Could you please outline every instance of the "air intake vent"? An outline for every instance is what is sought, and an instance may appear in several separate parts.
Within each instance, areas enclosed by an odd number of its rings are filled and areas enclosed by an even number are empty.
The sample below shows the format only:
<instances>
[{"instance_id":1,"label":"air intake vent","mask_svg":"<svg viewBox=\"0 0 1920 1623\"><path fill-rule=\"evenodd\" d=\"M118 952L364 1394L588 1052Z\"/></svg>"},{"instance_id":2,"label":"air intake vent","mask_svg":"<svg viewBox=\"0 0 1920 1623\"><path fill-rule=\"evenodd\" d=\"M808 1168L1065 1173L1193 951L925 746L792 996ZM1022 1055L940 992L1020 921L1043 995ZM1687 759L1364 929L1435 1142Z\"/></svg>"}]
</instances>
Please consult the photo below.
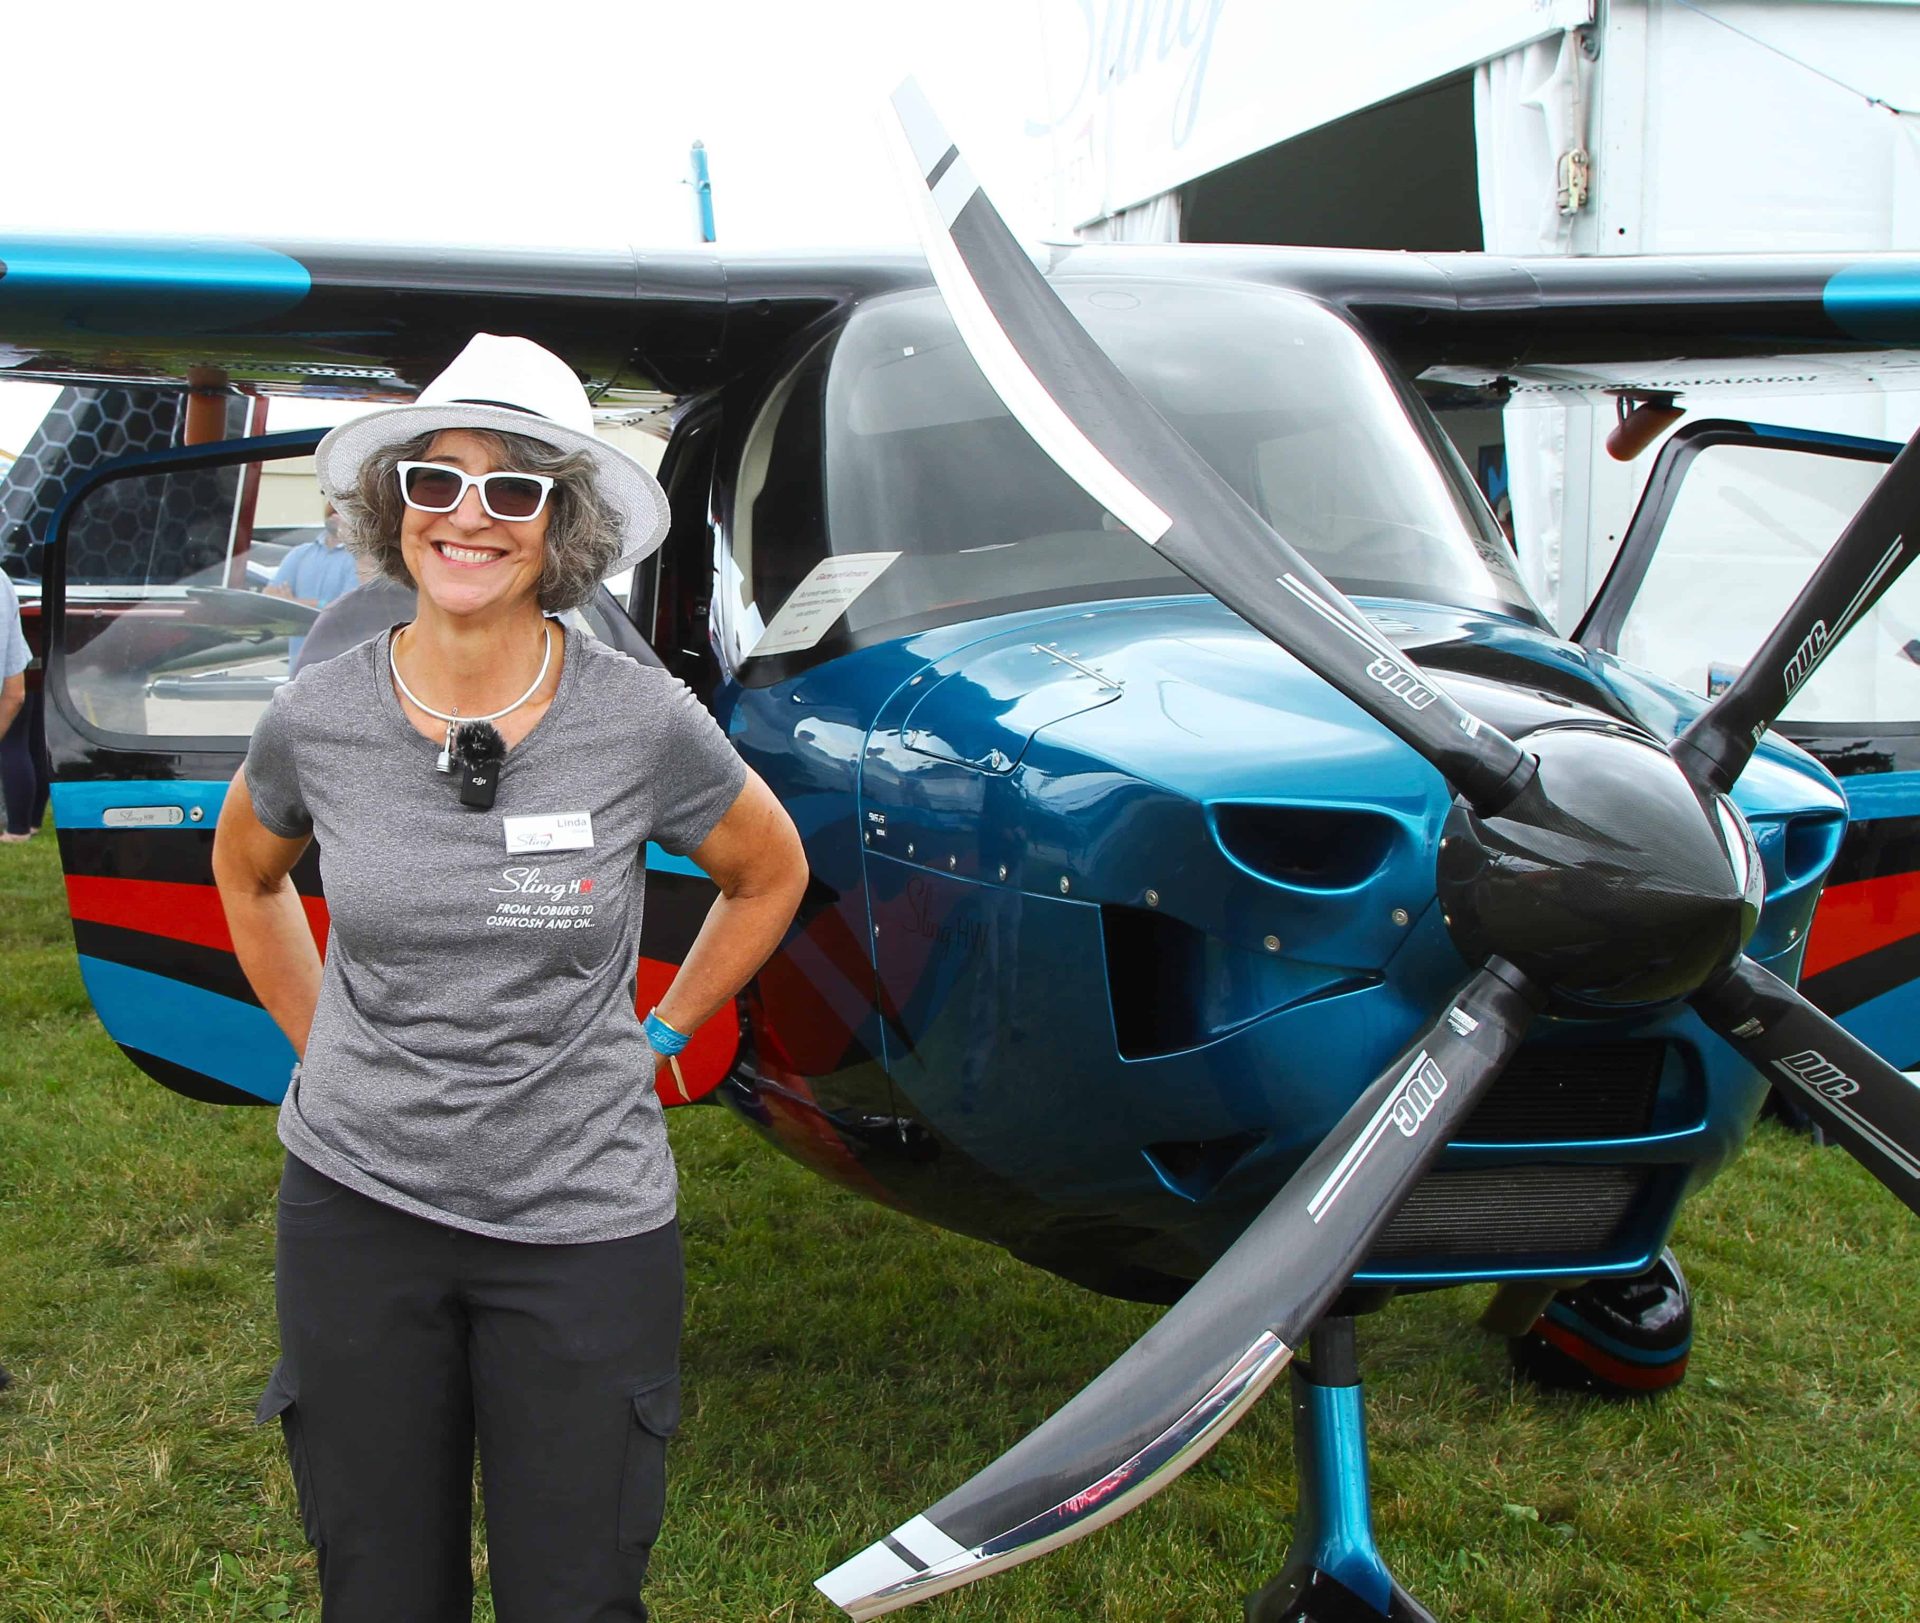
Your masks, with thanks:
<instances>
[{"instance_id":1,"label":"air intake vent","mask_svg":"<svg viewBox=\"0 0 1920 1623\"><path fill-rule=\"evenodd\" d=\"M1324 891L1347 890L1363 884L1381 869L1391 853L1399 825L1378 813L1342 808L1221 803L1211 809L1218 842L1232 859L1261 877L1292 888Z\"/></svg>"},{"instance_id":2,"label":"air intake vent","mask_svg":"<svg viewBox=\"0 0 1920 1623\"><path fill-rule=\"evenodd\" d=\"M1631 1138L1651 1130L1667 1049L1663 1042L1629 1041L1565 1046L1529 1045L1522 1048L1455 1137L1458 1141L1474 1143L1536 1143Z\"/></svg>"},{"instance_id":3,"label":"air intake vent","mask_svg":"<svg viewBox=\"0 0 1920 1623\"><path fill-rule=\"evenodd\" d=\"M1103 943L1117 1050L1124 1059L1142 1059L1198 1047L1269 1013L1311 998L1369 984L1369 978L1281 954L1237 948L1161 911L1108 906L1102 908Z\"/></svg>"},{"instance_id":4,"label":"air intake vent","mask_svg":"<svg viewBox=\"0 0 1920 1623\"><path fill-rule=\"evenodd\" d=\"M1643 1167L1539 1165L1440 1170L1428 1175L1417 1187L1372 1252L1373 1264L1411 1257L1548 1257L1607 1249L1621 1233L1653 1171Z\"/></svg>"}]
</instances>

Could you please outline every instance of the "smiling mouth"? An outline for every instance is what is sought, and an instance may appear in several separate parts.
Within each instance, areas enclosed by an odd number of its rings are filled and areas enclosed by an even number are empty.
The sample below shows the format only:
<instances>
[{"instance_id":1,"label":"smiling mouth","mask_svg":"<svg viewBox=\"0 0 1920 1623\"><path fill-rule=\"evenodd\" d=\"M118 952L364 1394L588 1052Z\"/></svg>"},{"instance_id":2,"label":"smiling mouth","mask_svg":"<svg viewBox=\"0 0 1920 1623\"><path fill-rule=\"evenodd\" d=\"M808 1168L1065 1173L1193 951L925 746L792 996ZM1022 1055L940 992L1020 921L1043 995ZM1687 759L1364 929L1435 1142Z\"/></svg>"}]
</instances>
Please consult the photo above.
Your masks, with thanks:
<instances>
[{"instance_id":1,"label":"smiling mouth","mask_svg":"<svg viewBox=\"0 0 1920 1623\"><path fill-rule=\"evenodd\" d=\"M446 561L465 567L473 567L489 564L506 555L503 551L465 546L442 542L433 542L433 550Z\"/></svg>"}]
</instances>

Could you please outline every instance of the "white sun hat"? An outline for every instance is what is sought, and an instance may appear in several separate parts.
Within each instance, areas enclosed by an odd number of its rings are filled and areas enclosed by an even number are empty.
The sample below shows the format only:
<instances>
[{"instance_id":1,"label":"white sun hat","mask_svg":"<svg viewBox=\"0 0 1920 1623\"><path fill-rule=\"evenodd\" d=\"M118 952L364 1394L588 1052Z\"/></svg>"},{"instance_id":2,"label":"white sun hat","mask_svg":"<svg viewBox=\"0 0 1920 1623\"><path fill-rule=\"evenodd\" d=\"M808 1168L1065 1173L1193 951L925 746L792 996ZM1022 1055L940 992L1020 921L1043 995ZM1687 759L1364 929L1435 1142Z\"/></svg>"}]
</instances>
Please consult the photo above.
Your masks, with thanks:
<instances>
[{"instance_id":1,"label":"white sun hat","mask_svg":"<svg viewBox=\"0 0 1920 1623\"><path fill-rule=\"evenodd\" d=\"M458 357L421 392L413 404L371 412L332 429L315 450L316 477L324 494L333 501L352 491L364 460L380 449L443 430L469 429L525 435L564 451L588 454L600 495L624 517L624 547L611 572L631 566L658 548L670 523L666 496L653 475L635 459L601 439L594 433L590 400L573 370L561 358L525 337L476 333Z\"/></svg>"}]
</instances>

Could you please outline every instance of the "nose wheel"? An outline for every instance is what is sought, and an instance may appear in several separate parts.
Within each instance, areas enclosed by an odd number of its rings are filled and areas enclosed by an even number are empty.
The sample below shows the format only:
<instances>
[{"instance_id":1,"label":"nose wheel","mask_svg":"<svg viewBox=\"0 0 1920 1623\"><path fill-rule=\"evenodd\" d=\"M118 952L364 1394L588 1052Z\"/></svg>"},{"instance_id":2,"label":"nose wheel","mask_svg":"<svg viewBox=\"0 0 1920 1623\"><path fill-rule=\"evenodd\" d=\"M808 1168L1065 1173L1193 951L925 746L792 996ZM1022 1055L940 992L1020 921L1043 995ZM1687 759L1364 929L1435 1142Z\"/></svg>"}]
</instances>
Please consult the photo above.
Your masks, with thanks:
<instances>
[{"instance_id":1,"label":"nose wheel","mask_svg":"<svg viewBox=\"0 0 1920 1623\"><path fill-rule=\"evenodd\" d=\"M1282 1572L1245 1601L1245 1623L1433 1623L1435 1619L1391 1577L1375 1544L1371 1521L1364 1402L1358 1368L1354 1322L1351 1316L1328 1315L1312 1332L1307 1361L1296 1360L1291 1371L1298 1500L1293 1543Z\"/></svg>"}]
</instances>

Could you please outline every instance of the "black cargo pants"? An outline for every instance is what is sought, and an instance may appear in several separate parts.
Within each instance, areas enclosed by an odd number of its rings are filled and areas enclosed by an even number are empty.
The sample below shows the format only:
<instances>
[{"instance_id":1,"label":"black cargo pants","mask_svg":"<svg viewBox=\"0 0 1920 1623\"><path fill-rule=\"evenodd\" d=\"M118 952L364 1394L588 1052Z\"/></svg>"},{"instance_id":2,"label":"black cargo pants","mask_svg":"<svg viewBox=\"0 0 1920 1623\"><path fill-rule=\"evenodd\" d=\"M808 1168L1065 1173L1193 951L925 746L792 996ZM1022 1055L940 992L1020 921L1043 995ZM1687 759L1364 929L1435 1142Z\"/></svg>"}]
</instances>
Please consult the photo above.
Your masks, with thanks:
<instances>
[{"instance_id":1,"label":"black cargo pants","mask_svg":"<svg viewBox=\"0 0 1920 1623\"><path fill-rule=\"evenodd\" d=\"M437 1225L347 1190L290 1155L282 1178L276 1249L276 1292L282 1352L255 1419L281 1418L306 1533L317 1553L325 1623L469 1623L472 1454L478 1439L493 1600L500 1623L635 1623L647 1615L638 1595L663 1513L666 1441L678 1424L683 1275L677 1224L625 1239L576 1245L519 1244Z\"/></svg>"}]
</instances>

